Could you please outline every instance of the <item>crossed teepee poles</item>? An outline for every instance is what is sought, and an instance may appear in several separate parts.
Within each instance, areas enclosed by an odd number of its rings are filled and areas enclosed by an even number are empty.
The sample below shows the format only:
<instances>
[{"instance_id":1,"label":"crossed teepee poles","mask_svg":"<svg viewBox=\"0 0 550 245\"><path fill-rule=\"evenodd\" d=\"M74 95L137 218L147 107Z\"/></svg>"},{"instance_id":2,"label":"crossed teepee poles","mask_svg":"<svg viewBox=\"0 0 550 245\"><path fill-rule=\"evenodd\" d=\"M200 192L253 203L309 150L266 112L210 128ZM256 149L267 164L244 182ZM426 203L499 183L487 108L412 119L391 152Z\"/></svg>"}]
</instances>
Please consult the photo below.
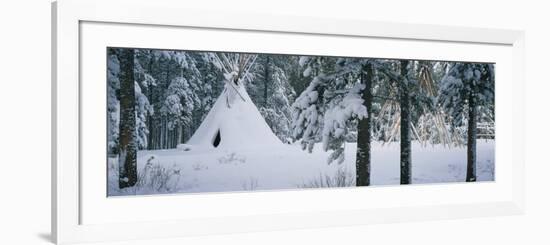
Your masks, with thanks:
<instances>
[{"instance_id":1,"label":"crossed teepee poles","mask_svg":"<svg viewBox=\"0 0 550 245\"><path fill-rule=\"evenodd\" d=\"M224 82L244 101L246 101L245 97L241 94L236 86L243 85L242 80L246 78L250 75L249 71L253 66L258 55L231 53L233 54L221 53L217 53L212 56L213 60L217 63L216 66L220 68L224 73ZM227 101L229 106L229 101Z\"/></svg>"}]
</instances>

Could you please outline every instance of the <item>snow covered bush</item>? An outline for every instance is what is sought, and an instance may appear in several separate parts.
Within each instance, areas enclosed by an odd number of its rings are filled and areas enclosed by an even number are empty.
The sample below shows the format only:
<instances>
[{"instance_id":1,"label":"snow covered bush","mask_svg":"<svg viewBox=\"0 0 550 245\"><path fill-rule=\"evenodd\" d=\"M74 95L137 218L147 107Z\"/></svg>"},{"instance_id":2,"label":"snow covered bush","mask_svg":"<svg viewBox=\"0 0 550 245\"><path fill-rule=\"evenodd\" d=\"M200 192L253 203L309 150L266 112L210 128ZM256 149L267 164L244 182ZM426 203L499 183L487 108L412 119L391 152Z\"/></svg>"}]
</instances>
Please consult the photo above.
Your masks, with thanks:
<instances>
[{"instance_id":1,"label":"snow covered bush","mask_svg":"<svg viewBox=\"0 0 550 245\"><path fill-rule=\"evenodd\" d=\"M349 187L356 186L356 179L354 174L345 168L338 168L338 169L335 173L331 175L327 174L319 173L319 176L310 180L309 181L298 186L300 188L320 188L343 187Z\"/></svg>"},{"instance_id":2,"label":"snow covered bush","mask_svg":"<svg viewBox=\"0 0 550 245\"><path fill-rule=\"evenodd\" d=\"M220 164L232 164L236 165L245 163L246 162L246 158L244 155L240 155L235 152L232 152L228 154L217 159Z\"/></svg>"},{"instance_id":3,"label":"snow covered bush","mask_svg":"<svg viewBox=\"0 0 550 245\"><path fill-rule=\"evenodd\" d=\"M176 192L181 176L181 170L175 166L170 167L166 167L162 165L158 164L154 164L148 160L148 162L145 166L143 170L138 175L138 184L135 186L138 188L142 188L152 190L156 193L169 193ZM149 159L152 160L153 158Z\"/></svg>"},{"instance_id":4,"label":"snow covered bush","mask_svg":"<svg viewBox=\"0 0 550 245\"><path fill-rule=\"evenodd\" d=\"M134 186L122 189L118 188L118 179L119 175L118 160L117 158L109 158L108 174L109 191L109 195L145 194L172 193L177 192L180 180L182 176L181 169L175 165L168 167L156 161L156 156L150 155L144 167L138 170L138 177L136 185Z\"/></svg>"},{"instance_id":5,"label":"snow covered bush","mask_svg":"<svg viewBox=\"0 0 550 245\"><path fill-rule=\"evenodd\" d=\"M258 180L258 179L254 177L250 177L250 178L242 182L242 189L245 191L251 191L255 190L259 187Z\"/></svg>"}]
</instances>

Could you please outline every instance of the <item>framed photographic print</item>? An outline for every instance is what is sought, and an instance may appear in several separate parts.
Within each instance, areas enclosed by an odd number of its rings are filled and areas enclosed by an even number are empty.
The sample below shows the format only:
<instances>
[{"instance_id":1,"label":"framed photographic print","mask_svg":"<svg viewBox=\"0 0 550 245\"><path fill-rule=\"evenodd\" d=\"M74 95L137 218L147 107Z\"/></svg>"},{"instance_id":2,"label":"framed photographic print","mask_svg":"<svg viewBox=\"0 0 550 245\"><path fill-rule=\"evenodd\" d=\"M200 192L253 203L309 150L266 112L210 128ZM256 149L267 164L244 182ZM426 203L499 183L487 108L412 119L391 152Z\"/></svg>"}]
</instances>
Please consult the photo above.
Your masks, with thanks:
<instances>
[{"instance_id":1,"label":"framed photographic print","mask_svg":"<svg viewBox=\"0 0 550 245\"><path fill-rule=\"evenodd\" d=\"M52 233L57 243L156 238L251 231L518 214L523 211L523 33L519 31L283 16L266 16L253 13L231 13L193 10L182 16L183 4L172 1L133 1L130 6L121 1L83 1L63 0L52 4L53 54L53 129L52 180L53 196Z\"/></svg>"},{"instance_id":2,"label":"framed photographic print","mask_svg":"<svg viewBox=\"0 0 550 245\"><path fill-rule=\"evenodd\" d=\"M494 97L495 63L294 55L108 47L106 51L107 61L107 113L108 196L265 190L457 182L494 181L495 144Z\"/></svg>"}]
</instances>

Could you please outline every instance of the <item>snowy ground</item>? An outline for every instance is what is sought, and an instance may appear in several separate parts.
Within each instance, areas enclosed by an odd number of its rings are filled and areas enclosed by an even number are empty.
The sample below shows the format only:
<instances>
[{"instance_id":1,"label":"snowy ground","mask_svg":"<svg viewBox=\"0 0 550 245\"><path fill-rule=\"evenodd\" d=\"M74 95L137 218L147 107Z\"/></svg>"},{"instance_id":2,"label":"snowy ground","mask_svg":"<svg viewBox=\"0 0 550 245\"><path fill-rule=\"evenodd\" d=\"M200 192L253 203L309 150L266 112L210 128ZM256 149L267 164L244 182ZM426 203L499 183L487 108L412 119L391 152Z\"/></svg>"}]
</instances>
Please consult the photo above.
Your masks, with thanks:
<instances>
[{"instance_id":1,"label":"snowy ground","mask_svg":"<svg viewBox=\"0 0 550 245\"><path fill-rule=\"evenodd\" d=\"M324 152L318 147L310 154L300 149L298 145L283 145L279 147L266 149L259 148L234 150L220 149L208 150L194 149L188 152L176 149L166 150L142 151L138 152L138 163L139 181L138 186L122 190L118 189L117 158L109 158L109 195L124 195L170 193L187 193L262 190L314 187L324 187L351 186L355 185L355 159L356 145L349 142L346 146L344 163L339 165L335 163L328 165L326 160L328 153ZM446 148L441 145L422 147L415 142L413 146L412 161L413 183L463 182L466 174L466 148ZM374 142L372 154L371 181L372 185L386 185L399 184L399 143L382 145ZM494 181L494 141L478 140L477 151L477 171L478 181Z\"/></svg>"}]
</instances>

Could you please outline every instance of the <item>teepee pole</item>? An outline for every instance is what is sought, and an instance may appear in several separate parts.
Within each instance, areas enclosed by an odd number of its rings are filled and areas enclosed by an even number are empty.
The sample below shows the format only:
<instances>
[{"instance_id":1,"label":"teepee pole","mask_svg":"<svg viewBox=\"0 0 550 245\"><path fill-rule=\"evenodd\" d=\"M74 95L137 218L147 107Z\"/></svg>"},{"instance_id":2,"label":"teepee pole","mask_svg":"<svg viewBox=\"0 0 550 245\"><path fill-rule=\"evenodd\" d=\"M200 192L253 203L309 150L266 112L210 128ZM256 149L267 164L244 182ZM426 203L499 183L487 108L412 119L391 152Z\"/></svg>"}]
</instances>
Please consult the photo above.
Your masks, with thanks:
<instances>
[{"instance_id":1,"label":"teepee pole","mask_svg":"<svg viewBox=\"0 0 550 245\"><path fill-rule=\"evenodd\" d=\"M246 102L246 99L244 97L238 90L234 85L232 82L226 80L226 83L230 85L243 101Z\"/></svg>"},{"instance_id":2,"label":"teepee pole","mask_svg":"<svg viewBox=\"0 0 550 245\"><path fill-rule=\"evenodd\" d=\"M229 59L226 55L222 53L221 55L222 59L224 62L225 63L226 71L229 70L233 70L234 68L231 61Z\"/></svg>"},{"instance_id":3,"label":"teepee pole","mask_svg":"<svg viewBox=\"0 0 550 245\"><path fill-rule=\"evenodd\" d=\"M221 67L223 71L223 72L228 73L229 73L228 69L227 69L225 64L222 61L218 55L213 55Z\"/></svg>"},{"instance_id":4,"label":"teepee pole","mask_svg":"<svg viewBox=\"0 0 550 245\"><path fill-rule=\"evenodd\" d=\"M243 77L247 75L249 72L249 71L253 66L256 60L257 56L258 55L254 55L253 58L252 62L248 63L248 61L250 58L247 59L247 63L245 63L249 65L248 66L245 70Z\"/></svg>"}]
</instances>

